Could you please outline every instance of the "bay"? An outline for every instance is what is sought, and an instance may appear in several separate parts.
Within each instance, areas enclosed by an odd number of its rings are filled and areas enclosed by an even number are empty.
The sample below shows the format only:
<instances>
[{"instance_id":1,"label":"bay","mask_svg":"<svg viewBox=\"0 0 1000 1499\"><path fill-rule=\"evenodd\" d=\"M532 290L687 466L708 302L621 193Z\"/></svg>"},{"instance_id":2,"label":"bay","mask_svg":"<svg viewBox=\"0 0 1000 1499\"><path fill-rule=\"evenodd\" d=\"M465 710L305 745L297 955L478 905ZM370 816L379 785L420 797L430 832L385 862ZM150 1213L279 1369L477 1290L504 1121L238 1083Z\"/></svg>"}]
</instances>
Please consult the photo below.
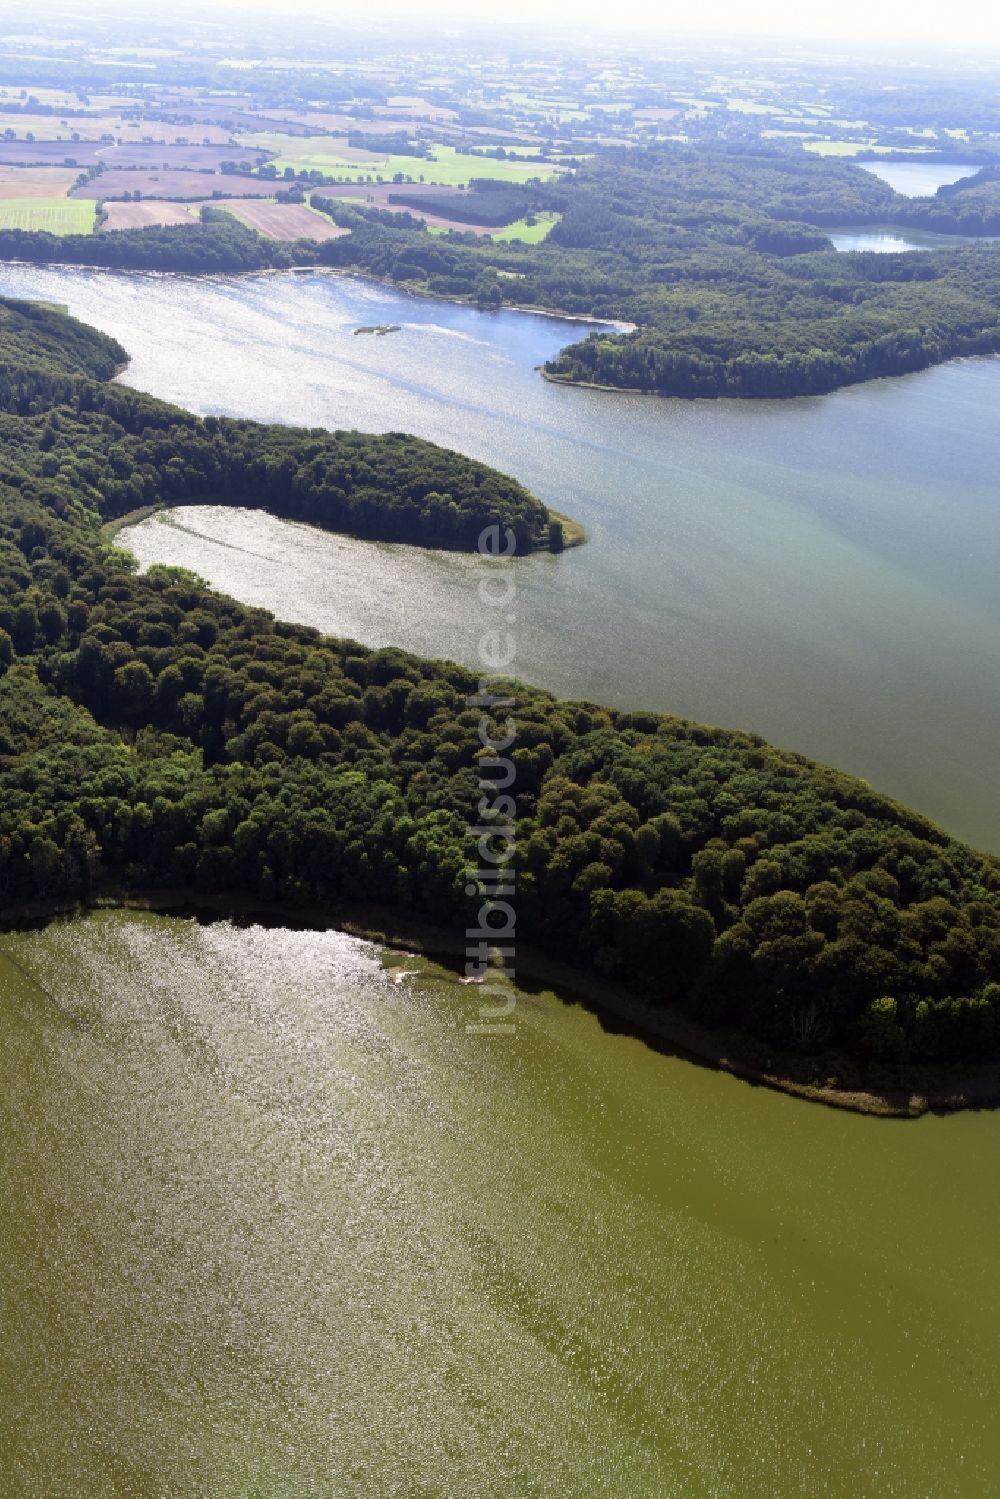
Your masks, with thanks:
<instances>
[{"instance_id":1,"label":"bay","mask_svg":"<svg viewBox=\"0 0 1000 1499\"><path fill-rule=\"evenodd\" d=\"M884 180L897 192L907 196L933 196L940 186L947 185L973 175L980 170L981 164L934 159L929 161L900 161L882 157L870 162L857 162L859 166Z\"/></svg>"}]
</instances>

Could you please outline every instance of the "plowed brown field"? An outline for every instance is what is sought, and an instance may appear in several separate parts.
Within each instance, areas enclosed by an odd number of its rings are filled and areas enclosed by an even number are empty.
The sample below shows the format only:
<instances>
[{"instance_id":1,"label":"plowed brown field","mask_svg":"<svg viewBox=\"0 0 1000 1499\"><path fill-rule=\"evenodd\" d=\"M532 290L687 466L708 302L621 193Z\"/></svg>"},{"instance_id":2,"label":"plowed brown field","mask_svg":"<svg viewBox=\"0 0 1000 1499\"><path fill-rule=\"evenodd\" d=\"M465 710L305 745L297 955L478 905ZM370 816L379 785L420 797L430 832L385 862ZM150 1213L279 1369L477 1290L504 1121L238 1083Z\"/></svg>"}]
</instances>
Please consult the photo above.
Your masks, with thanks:
<instances>
[{"instance_id":1,"label":"plowed brown field","mask_svg":"<svg viewBox=\"0 0 1000 1499\"><path fill-rule=\"evenodd\" d=\"M106 205L107 218L103 226L104 231L125 230L152 226L191 225L197 223L197 209L190 213L183 204L148 199L138 202L111 202Z\"/></svg>"},{"instance_id":2,"label":"plowed brown field","mask_svg":"<svg viewBox=\"0 0 1000 1499\"><path fill-rule=\"evenodd\" d=\"M28 198L53 199L66 196L79 175L77 169L60 167L0 167L0 199L5 200Z\"/></svg>"},{"instance_id":3,"label":"plowed brown field","mask_svg":"<svg viewBox=\"0 0 1000 1499\"><path fill-rule=\"evenodd\" d=\"M305 205L270 202L252 199L222 201L218 206L229 210L261 234L279 240L292 240L302 238L328 241L350 232Z\"/></svg>"},{"instance_id":4,"label":"plowed brown field","mask_svg":"<svg viewBox=\"0 0 1000 1499\"><path fill-rule=\"evenodd\" d=\"M109 200L137 190L155 199L174 198L187 200L210 199L215 191L247 197L253 196L272 197L276 188L274 182L246 175L227 175L189 170L161 169L155 170L110 169L73 192L71 197Z\"/></svg>"}]
</instances>

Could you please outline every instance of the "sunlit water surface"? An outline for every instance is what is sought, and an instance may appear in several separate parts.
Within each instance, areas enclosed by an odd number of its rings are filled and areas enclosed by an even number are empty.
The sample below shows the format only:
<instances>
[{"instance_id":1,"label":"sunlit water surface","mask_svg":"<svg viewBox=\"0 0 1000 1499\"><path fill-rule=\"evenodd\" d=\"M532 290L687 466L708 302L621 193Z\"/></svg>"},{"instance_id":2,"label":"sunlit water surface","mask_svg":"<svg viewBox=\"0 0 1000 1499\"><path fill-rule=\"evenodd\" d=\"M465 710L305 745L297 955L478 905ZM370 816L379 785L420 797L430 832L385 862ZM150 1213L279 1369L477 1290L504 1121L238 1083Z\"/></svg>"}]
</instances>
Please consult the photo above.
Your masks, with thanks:
<instances>
[{"instance_id":1,"label":"sunlit water surface","mask_svg":"<svg viewBox=\"0 0 1000 1499\"><path fill-rule=\"evenodd\" d=\"M849 228L842 231L831 232L829 236L835 248L840 251L864 251L878 253L898 253L917 250L926 251L965 245L997 242L997 236L982 236L972 240L967 236L940 234L890 226Z\"/></svg>"},{"instance_id":2,"label":"sunlit water surface","mask_svg":"<svg viewBox=\"0 0 1000 1499\"><path fill-rule=\"evenodd\" d=\"M995 1495L1000 1459L996 1246L1000 1239L995 1118L985 1114L887 1124L770 1094L604 1031L592 1016L547 994L520 993L513 1036L468 1036L477 996L437 966L401 954L390 960L351 937L107 913L0 940L0 1257L0 1492L12 1499L576 1499L859 1499L974 1499Z\"/></svg>"},{"instance_id":3,"label":"sunlit water surface","mask_svg":"<svg viewBox=\"0 0 1000 1499\"><path fill-rule=\"evenodd\" d=\"M883 157L873 161L858 162L857 164L886 182L898 193L912 197L933 196L941 186L949 185L974 174L980 170L981 165L943 160L919 161L898 161Z\"/></svg>"}]
</instances>

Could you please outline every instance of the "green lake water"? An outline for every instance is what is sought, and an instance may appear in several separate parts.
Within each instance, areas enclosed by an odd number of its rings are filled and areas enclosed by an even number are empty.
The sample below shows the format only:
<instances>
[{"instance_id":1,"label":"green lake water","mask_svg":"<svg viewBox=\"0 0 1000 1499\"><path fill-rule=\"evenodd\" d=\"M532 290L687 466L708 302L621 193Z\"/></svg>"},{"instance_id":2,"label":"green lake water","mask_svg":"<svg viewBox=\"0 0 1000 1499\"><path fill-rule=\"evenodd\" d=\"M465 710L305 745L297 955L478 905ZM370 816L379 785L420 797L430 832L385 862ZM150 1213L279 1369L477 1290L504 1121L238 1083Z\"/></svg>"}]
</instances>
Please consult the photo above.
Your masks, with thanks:
<instances>
[{"instance_id":1,"label":"green lake water","mask_svg":"<svg viewBox=\"0 0 1000 1499\"><path fill-rule=\"evenodd\" d=\"M2 1151L0 1493L17 1497L339 1499L570 1499L812 1498L964 1499L995 1494L1000 1461L997 1248L1000 1234L995 1118L985 1113L901 1123L865 1119L775 1095L605 1031L591 1014L545 993L520 993L513 1036L467 1035L477 995L440 967L343 936L109 913L0 939Z\"/></svg>"}]
</instances>

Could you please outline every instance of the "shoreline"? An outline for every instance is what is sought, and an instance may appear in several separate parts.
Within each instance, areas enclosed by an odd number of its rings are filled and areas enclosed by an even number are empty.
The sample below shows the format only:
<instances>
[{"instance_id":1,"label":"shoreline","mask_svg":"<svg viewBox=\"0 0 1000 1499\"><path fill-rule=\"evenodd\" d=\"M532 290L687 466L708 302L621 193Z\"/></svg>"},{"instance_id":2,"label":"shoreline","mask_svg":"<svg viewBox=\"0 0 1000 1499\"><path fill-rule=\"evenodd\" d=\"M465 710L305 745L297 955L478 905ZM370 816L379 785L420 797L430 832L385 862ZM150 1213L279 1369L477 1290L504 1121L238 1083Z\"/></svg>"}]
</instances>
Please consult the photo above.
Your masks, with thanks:
<instances>
[{"instance_id":1,"label":"shoreline","mask_svg":"<svg viewBox=\"0 0 1000 1499\"><path fill-rule=\"evenodd\" d=\"M623 333L635 331L641 326L623 319L601 318L588 314L562 312L557 309L529 304L504 303L497 307L483 307L473 298L460 295L450 295L425 289L413 282L399 282L389 276L351 267L317 264L225 270L206 268L198 270L169 270L147 267L115 266L65 260L38 261L0 258L0 264L36 269L98 272L111 275L213 279L230 278L241 281L259 277L292 276L314 273L365 281L390 288L397 293L418 299L468 307L485 314L509 311L530 314L563 322L589 324Z\"/></svg>"},{"instance_id":2,"label":"shoreline","mask_svg":"<svg viewBox=\"0 0 1000 1499\"><path fill-rule=\"evenodd\" d=\"M551 384L582 390L621 395L628 394L659 401L682 401L688 404L730 401L746 404L785 403L823 400L861 385L871 385L886 381L906 379L967 360L995 360L1000 358L1000 333L996 348L961 352L950 354L909 370L860 376L843 382L824 390L808 392L792 392L764 395L753 395L724 390L712 395L696 395L616 385L580 379L551 372L543 366L537 367L542 379ZM867 252L836 252L841 253L871 253Z\"/></svg>"},{"instance_id":3,"label":"shoreline","mask_svg":"<svg viewBox=\"0 0 1000 1499\"><path fill-rule=\"evenodd\" d=\"M418 550L455 553L474 557L478 553L472 548L448 547L432 542L402 541L390 538L365 536L355 532L324 526L315 521L282 516L264 506L232 505L217 497L189 498L143 506L122 516L102 522L99 529L105 540L114 543L122 532L153 517L184 506L218 506L224 509L258 510L285 524L305 526L322 533L376 545L401 546ZM545 507L549 521L558 521L563 527L563 547L555 550L546 542L534 547L522 556L553 555L586 544L589 538L582 524L560 512Z\"/></svg>"},{"instance_id":4,"label":"shoreline","mask_svg":"<svg viewBox=\"0 0 1000 1499\"><path fill-rule=\"evenodd\" d=\"M537 980L588 1006L602 1019L612 1017L628 1032L759 1085L832 1106L885 1117L916 1117L931 1110L956 1110L1000 1105L1000 1068L948 1069L935 1075L932 1068L906 1069L892 1077L869 1076L857 1087L839 1084L838 1073L845 1063L850 1078L860 1074L847 1057L832 1056L808 1059L786 1054L760 1061L767 1049L739 1031L713 1031L695 1021L677 1005L654 1007L589 973L523 946L520 950L522 984ZM92 901L32 905L0 911L0 928L105 905L132 909L213 911L219 917L253 914L271 922L342 930L393 947L403 944L431 955L456 957L465 947L443 929L419 922L411 925L391 912L376 911L372 924L358 925L358 907L300 910L224 894L207 898L190 890L127 895L98 893ZM148 505L106 523L99 529L110 538L171 505ZM291 522L345 536L357 535L301 520ZM180 503L220 504L217 495ZM586 539L577 523L569 522L582 533L574 540L564 538L564 547ZM544 507L548 516L563 523L568 519ZM545 375L559 383L578 383L562 377ZM818 1081L822 1068L828 1068L828 1082ZM409 936L401 936L401 925L409 925ZM432 550L433 543L415 543Z\"/></svg>"},{"instance_id":5,"label":"shoreline","mask_svg":"<svg viewBox=\"0 0 1000 1499\"><path fill-rule=\"evenodd\" d=\"M532 491L528 491L545 509L548 525L558 521L562 528L562 546L554 547L549 539L532 547L528 555L544 552L553 555L587 544L589 537L582 523L567 515L548 506ZM456 551L468 555L475 555L472 549L449 547L433 542L397 542L390 538L368 537L355 532L323 526L318 521L292 520L291 524L303 524L332 535L341 535L355 540L415 547L430 551ZM165 503L153 503L129 512L122 516L101 523L100 533L111 542L124 530L174 507ZM118 365L107 383L117 382L130 366L133 358L129 355ZM313 268L301 267L281 271L249 272L244 274L296 274ZM190 499L177 502L188 504L225 504L215 497L206 500ZM248 508L262 508L277 519L289 521L288 517L278 516L262 507L243 507ZM423 294L407 291L407 295L419 296ZM162 273L167 274L199 274L195 273ZM17 262L21 264L33 264L29 262ZM456 301L460 299L442 299ZM223 508L241 508L231 506ZM379 279L367 277L362 279Z\"/></svg>"},{"instance_id":6,"label":"shoreline","mask_svg":"<svg viewBox=\"0 0 1000 1499\"><path fill-rule=\"evenodd\" d=\"M606 329L621 337L645 326L617 319L601 319L588 314L572 314L545 307L511 303L485 308L471 297L434 292L410 282L397 282L388 276L354 268L316 264L236 270L166 270L120 266L105 266L66 261L28 261L14 259L0 260L0 264L54 270L77 270L116 275L191 278L243 281L254 277L287 276L317 273L363 281L388 288L398 295L470 308L484 314L510 311ZM723 391L709 395L694 395L584 380L549 372L543 364L534 368L547 383L585 391L693 402L732 400L743 402L804 401L825 398L845 389L882 380L903 378L966 359L1000 357L1000 336L995 348L953 352L904 371L860 375L817 391L792 391L762 395ZM1000 236L956 236L973 244L1000 240ZM824 227L827 233L850 232L840 226ZM565 543L563 550L580 542Z\"/></svg>"},{"instance_id":7,"label":"shoreline","mask_svg":"<svg viewBox=\"0 0 1000 1499\"><path fill-rule=\"evenodd\" d=\"M543 366L539 366L539 372L542 379L548 383L578 389L596 391L615 394L629 394L658 397L661 393L637 387L622 386L582 380L550 372ZM683 399L683 397L665 395L665 399ZM694 399L719 399L716 397L695 397Z\"/></svg>"},{"instance_id":8,"label":"shoreline","mask_svg":"<svg viewBox=\"0 0 1000 1499\"><path fill-rule=\"evenodd\" d=\"M129 512L122 516L108 521L102 522L99 528L100 533L108 542L114 542L121 531L139 524L155 515L164 513L169 507L164 504L150 504Z\"/></svg>"},{"instance_id":9,"label":"shoreline","mask_svg":"<svg viewBox=\"0 0 1000 1499\"><path fill-rule=\"evenodd\" d=\"M387 275L381 275L370 271L319 264L274 270L222 273L238 276L300 274L312 272L365 281L389 288L398 293L417 299L470 308L486 316L500 312L514 312L533 315L562 322L585 324L622 333L637 331L640 325L622 319L601 318L588 314L562 312L557 309L532 304L502 303L497 307L482 306L473 297L433 291L414 282L400 282ZM198 275L197 271L165 274Z\"/></svg>"},{"instance_id":10,"label":"shoreline","mask_svg":"<svg viewBox=\"0 0 1000 1499\"><path fill-rule=\"evenodd\" d=\"M967 1069L932 1081L907 1082L903 1074L881 1086L838 1087L793 1074L809 1064L809 1058L782 1057L761 1067L740 1054L742 1048L760 1045L741 1032L705 1027L676 1004L655 1007L602 977L548 956L525 943L519 946L515 986L524 991L547 990L562 1004L582 1004L609 1031L628 1036L690 1063L727 1073L748 1083L810 1102L874 1118L912 1120L929 1114L1000 1108L1000 1066ZM0 934L31 930L57 919L79 919L95 911L116 910L208 920L255 921L264 926L316 931L337 931L395 952L409 952L451 968L466 957L465 941L450 931L423 918L403 915L375 903L339 903L333 906L295 908L236 893L207 894L193 889L121 891L110 887L91 898L25 902L0 909Z\"/></svg>"},{"instance_id":11,"label":"shoreline","mask_svg":"<svg viewBox=\"0 0 1000 1499\"><path fill-rule=\"evenodd\" d=\"M562 551L584 545L590 540L583 525L579 522L561 512L550 508L549 513L550 521L558 521L562 527L563 537ZM547 550L552 554L553 550L550 545Z\"/></svg>"}]
</instances>

